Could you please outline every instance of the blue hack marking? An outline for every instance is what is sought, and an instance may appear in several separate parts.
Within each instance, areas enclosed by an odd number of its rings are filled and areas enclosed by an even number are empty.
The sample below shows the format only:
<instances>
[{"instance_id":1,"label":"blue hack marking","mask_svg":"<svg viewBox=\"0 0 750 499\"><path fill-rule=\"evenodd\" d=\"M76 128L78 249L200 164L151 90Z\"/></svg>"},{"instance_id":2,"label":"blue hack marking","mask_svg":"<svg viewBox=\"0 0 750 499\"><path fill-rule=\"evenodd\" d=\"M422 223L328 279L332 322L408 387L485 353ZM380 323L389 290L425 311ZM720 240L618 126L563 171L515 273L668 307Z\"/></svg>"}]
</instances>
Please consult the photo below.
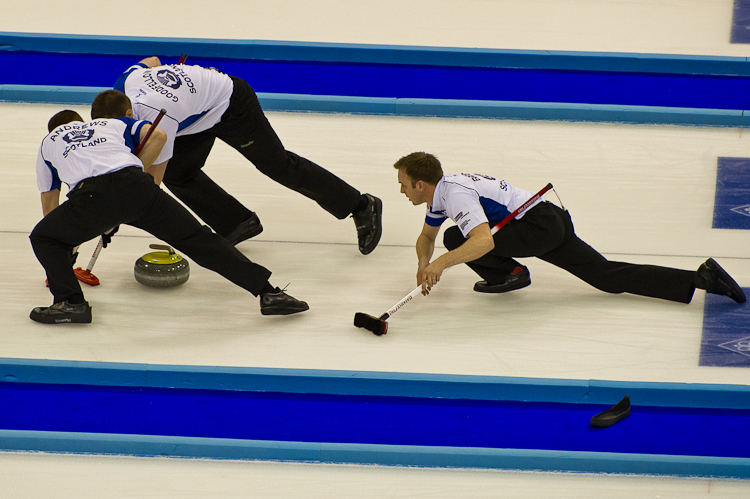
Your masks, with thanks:
<instances>
[{"instance_id":1,"label":"blue hack marking","mask_svg":"<svg viewBox=\"0 0 750 499\"><path fill-rule=\"evenodd\" d=\"M707 294L705 300L703 330L700 358L700 366L733 367L750 367L750 307L747 303L739 305L726 297L722 296ZM750 288L742 288L746 295L750 295Z\"/></svg>"},{"instance_id":2,"label":"blue hack marking","mask_svg":"<svg viewBox=\"0 0 750 499\"><path fill-rule=\"evenodd\" d=\"M715 201L712 227L720 229L739 229L750 230L750 158L719 157L718 162Z\"/></svg>"},{"instance_id":3,"label":"blue hack marking","mask_svg":"<svg viewBox=\"0 0 750 499\"><path fill-rule=\"evenodd\" d=\"M750 308L744 304L739 306L728 297L706 294L704 312L703 334L700 357L700 366L750 367ZM712 227L716 229L731 229L750 230L750 158L719 157L718 161L713 222ZM744 288L746 295L750 294L750 290Z\"/></svg>"},{"instance_id":4,"label":"blue hack marking","mask_svg":"<svg viewBox=\"0 0 750 499\"><path fill-rule=\"evenodd\" d=\"M735 0L734 3L732 24L731 35L730 39L731 43L750 43L750 0Z\"/></svg>"}]
</instances>

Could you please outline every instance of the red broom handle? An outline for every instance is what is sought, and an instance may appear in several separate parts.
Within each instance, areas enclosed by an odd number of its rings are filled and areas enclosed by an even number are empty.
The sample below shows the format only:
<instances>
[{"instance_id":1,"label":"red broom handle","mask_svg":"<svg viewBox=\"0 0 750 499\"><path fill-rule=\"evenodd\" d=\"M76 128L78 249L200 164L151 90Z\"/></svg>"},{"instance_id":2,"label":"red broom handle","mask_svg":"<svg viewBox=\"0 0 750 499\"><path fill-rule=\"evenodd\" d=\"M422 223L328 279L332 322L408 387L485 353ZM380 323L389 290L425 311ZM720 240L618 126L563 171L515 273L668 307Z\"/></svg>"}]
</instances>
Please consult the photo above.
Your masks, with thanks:
<instances>
[{"instance_id":1,"label":"red broom handle","mask_svg":"<svg viewBox=\"0 0 750 499\"><path fill-rule=\"evenodd\" d=\"M146 133L144 139L140 142L134 153L137 157L141 151L143 147L147 142L154 130L158 125L162 118L166 113L166 109L162 109L157 117L152 124L152 125Z\"/></svg>"},{"instance_id":2,"label":"red broom handle","mask_svg":"<svg viewBox=\"0 0 750 499\"><path fill-rule=\"evenodd\" d=\"M517 209L506 217L500 222L493 227L492 226L491 233L493 235L504 226L513 219L520 213L526 210L528 207L539 199L550 190L553 188L553 184L549 183L538 192Z\"/></svg>"}]
</instances>

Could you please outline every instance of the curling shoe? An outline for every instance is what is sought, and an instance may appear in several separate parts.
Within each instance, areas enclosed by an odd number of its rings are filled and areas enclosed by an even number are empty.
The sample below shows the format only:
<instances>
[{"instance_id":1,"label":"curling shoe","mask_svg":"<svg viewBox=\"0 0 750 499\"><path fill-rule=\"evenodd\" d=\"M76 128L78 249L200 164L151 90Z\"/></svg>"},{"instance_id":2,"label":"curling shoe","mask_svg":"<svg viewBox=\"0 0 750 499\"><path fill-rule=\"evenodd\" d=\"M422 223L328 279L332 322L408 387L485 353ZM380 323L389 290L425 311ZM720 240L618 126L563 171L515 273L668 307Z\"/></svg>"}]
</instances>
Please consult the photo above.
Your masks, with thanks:
<instances>
[{"instance_id":1,"label":"curling shoe","mask_svg":"<svg viewBox=\"0 0 750 499\"><path fill-rule=\"evenodd\" d=\"M744 292L736 282L713 258L710 258L698 268L697 272L704 281L706 293L710 293L727 296L739 303L744 303L746 299Z\"/></svg>"},{"instance_id":2,"label":"curling shoe","mask_svg":"<svg viewBox=\"0 0 750 499\"><path fill-rule=\"evenodd\" d=\"M352 217L355 223L358 237L358 247L361 254L367 255L373 251L379 243L382 233L382 201L378 198L370 194L365 194L369 201L365 208L352 213Z\"/></svg>"},{"instance_id":3,"label":"curling shoe","mask_svg":"<svg viewBox=\"0 0 750 499\"><path fill-rule=\"evenodd\" d=\"M226 238L231 244L236 245L241 242L258 235L264 230L256 213L253 213L249 218L238 225Z\"/></svg>"},{"instance_id":4,"label":"curling shoe","mask_svg":"<svg viewBox=\"0 0 750 499\"><path fill-rule=\"evenodd\" d=\"M289 315L305 311L309 309L308 303L296 299L286 294L283 290L276 288L276 292L260 294L260 310L262 315Z\"/></svg>"},{"instance_id":5,"label":"curling shoe","mask_svg":"<svg viewBox=\"0 0 750 499\"><path fill-rule=\"evenodd\" d=\"M67 301L56 303L49 307L35 307L30 314L30 318L36 322L48 324L73 323L92 323L92 317L91 308L87 301L79 304L71 304Z\"/></svg>"},{"instance_id":6,"label":"curling shoe","mask_svg":"<svg viewBox=\"0 0 750 499\"><path fill-rule=\"evenodd\" d=\"M530 273L525 266L518 266L510 273L502 283L496 284L490 284L484 280L476 282L473 289L474 291L484 293L502 293L522 288L531 285Z\"/></svg>"}]
</instances>

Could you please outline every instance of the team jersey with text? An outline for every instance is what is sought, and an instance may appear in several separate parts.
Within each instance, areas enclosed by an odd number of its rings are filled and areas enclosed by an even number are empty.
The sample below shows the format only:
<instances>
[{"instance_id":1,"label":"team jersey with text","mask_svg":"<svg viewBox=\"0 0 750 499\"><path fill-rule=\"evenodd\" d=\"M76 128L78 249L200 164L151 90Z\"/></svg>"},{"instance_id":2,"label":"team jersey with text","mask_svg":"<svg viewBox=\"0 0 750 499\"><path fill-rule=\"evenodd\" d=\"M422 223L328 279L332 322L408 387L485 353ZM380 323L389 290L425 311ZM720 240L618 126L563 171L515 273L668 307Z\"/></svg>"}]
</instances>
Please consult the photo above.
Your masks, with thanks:
<instances>
[{"instance_id":1,"label":"team jersey with text","mask_svg":"<svg viewBox=\"0 0 750 499\"><path fill-rule=\"evenodd\" d=\"M145 64L139 63L127 69L118 79L114 88L126 94L131 100L134 117L154 122L161 109L168 111L157 127L167 133L167 142L154 164L161 163L171 158L175 137L194 134L209 129L219 122L223 113L227 110L233 90L233 83L229 76L217 70L191 65L165 65L149 68Z\"/></svg>"},{"instance_id":2,"label":"team jersey with text","mask_svg":"<svg viewBox=\"0 0 750 499\"><path fill-rule=\"evenodd\" d=\"M499 180L489 176L479 174L462 173L444 175L436 185L432 204L427 206L426 223L431 226L438 227L448 218L454 221L466 238L471 230L482 223L489 223L491 228L530 199L534 193L514 187L504 180ZM539 203L541 199L533 203L529 208ZM523 214L519 214L516 219L521 218Z\"/></svg>"},{"instance_id":3,"label":"team jersey with text","mask_svg":"<svg viewBox=\"0 0 750 499\"><path fill-rule=\"evenodd\" d=\"M67 184L71 190L81 181L88 178L102 175L131 166L143 168L143 164L134 152L138 145L141 129L146 122L129 118L99 119L88 122L73 122L57 127L42 140L37 158L36 170L38 187L41 193L60 188L62 183Z\"/></svg>"}]
</instances>

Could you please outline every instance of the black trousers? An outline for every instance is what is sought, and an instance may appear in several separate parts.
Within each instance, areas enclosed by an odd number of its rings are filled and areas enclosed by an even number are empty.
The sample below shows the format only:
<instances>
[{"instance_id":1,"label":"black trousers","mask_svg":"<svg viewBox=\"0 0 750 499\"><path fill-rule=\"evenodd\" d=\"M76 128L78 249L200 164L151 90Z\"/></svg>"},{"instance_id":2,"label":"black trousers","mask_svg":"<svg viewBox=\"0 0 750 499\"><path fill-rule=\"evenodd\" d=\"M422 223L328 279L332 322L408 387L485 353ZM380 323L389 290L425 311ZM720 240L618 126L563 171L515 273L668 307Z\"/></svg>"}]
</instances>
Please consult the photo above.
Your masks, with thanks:
<instances>
[{"instance_id":1,"label":"black trousers","mask_svg":"<svg viewBox=\"0 0 750 499\"><path fill-rule=\"evenodd\" d=\"M598 289L610 293L628 293L686 303L691 301L695 289L694 280L696 272L650 265L641 265L608 260L575 235L574 228L568 212L549 202L543 202L532 208L519 220L513 220L494 235L495 248L487 254L466 264L489 283L494 284L502 282L519 263L512 257L537 257L567 271ZM466 241L459 229L455 225L444 232L444 245L449 251L458 247Z\"/></svg>"},{"instance_id":2,"label":"black trousers","mask_svg":"<svg viewBox=\"0 0 750 499\"><path fill-rule=\"evenodd\" d=\"M224 238L216 234L203 225L178 202L154 184L153 177L136 167L130 167L119 171L83 180L69 195L68 199L42 219L31 232L30 239L34 252L47 273L48 283L55 302L84 297L72 267L72 248L93 238L120 224L125 224L141 228L175 248L198 264L216 272L257 296L271 275L270 271L248 259Z\"/></svg>"},{"instance_id":3,"label":"black trousers","mask_svg":"<svg viewBox=\"0 0 750 499\"><path fill-rule=\"evenodd\" d=\"M169 161L163 181L170 191L218 233L225 237L238 225L251 215L251 211L214 182L201 170L217 137L238 151L256 166L259 171L279 183L315 201L324 209L339 219L346 218L356 207L360 198L360 192L333 174L311 161L285 149L263 112L254 91L246 81L232 76L234 88L229 107L219 122L211 129L195 134L175 138L173 156Z\"/></svg>"}]
</instances>

